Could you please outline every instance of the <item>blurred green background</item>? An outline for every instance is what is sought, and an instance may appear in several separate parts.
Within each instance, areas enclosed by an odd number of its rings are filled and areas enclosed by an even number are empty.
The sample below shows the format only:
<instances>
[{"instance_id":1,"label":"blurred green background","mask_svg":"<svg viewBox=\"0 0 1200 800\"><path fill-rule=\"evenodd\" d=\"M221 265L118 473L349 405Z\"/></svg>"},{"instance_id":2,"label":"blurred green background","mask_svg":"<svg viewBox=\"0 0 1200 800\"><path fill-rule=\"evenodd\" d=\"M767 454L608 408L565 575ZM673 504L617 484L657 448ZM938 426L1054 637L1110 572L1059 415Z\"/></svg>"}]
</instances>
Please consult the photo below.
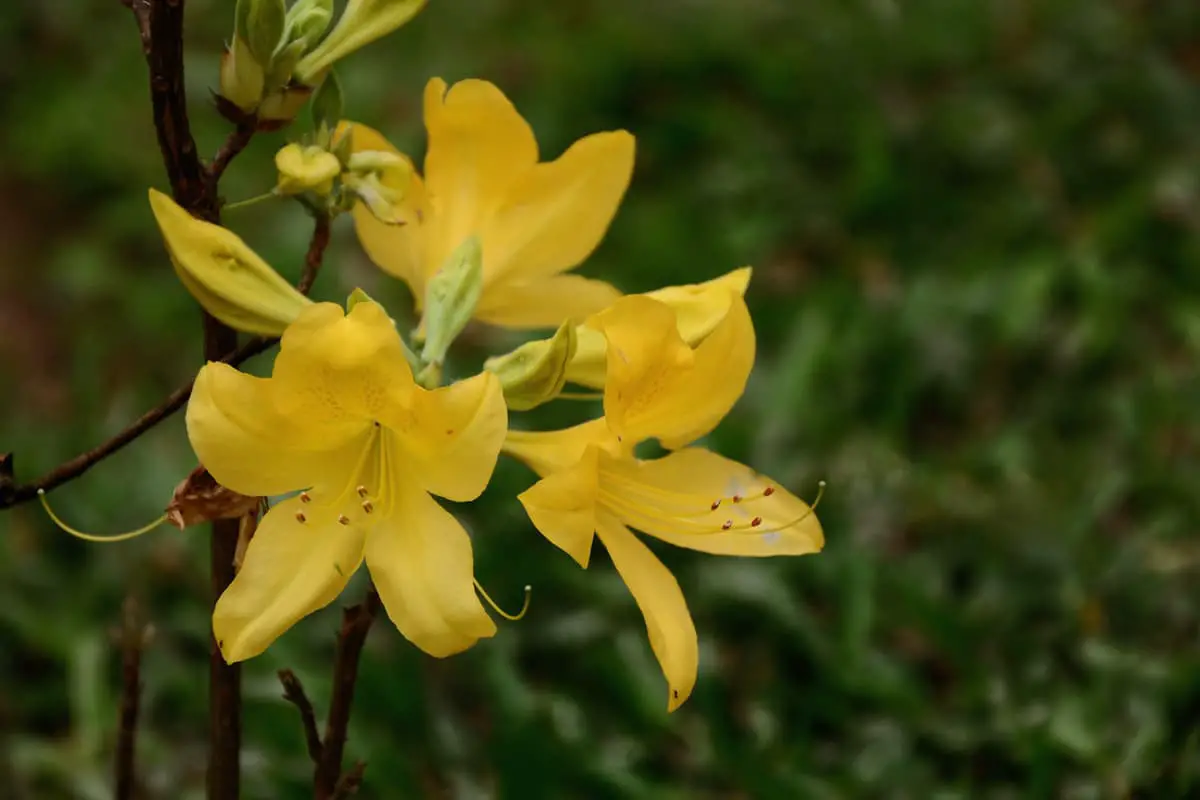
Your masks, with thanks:
<instances>
[{"instance_id":1,"label":"blurred green background","mask_svg":"<svg viewBox=\"0 0 1200 800\"><path fill-rule=\"evenodd\" d=\"M409 152L422 153L419 91L430 76L495 80L533 124L547 157L591 131L625 126L639 139L635 181L607 239L582 271L633 291L706 279L746 263L757 267L749 298L760 336L759 363L746 396L709 443L809 496L824 477L827 548L819 557L737 561L656 547L680 579L701 635L701 678L692 700L670 717L639 612L602 552L586 573L534 532L514 498L531 474L505 461L481 503L456 509L474 533L479 577L508 607L533 583L531 613L459 658L435 661L383 623L370 634L347 754L370 762L361 797L744 798L1095 798L1200 796L1200 539L1200 6L1189 0L624 0L436 0L408 27L343 64L349 116L378 126ZM193 373L201 358L199 314L168 266L145 200L147 186L163 186L135 25L117 0L19 0L0 7L0 449L16 452L18 476L29 479L116 431ZM119 677L112 631L127 592L139 596L158 632L146 658L140 761L146 798L202 797L206 725L207 548L204 533L167 531L120 546L91 546L64 536L32 504L0 515L0 797L107 798ZM280 699L274 670L293 667L325 711L337 606L306 620L245 669L245 797L305 798L310 771L295 710ZM53 496L61 513L87 530L121 531L155 516L193 463L179 417ZM188 86L201 150L213 153L228 129L207 104L234 0L188 0ZM227 221L286 275L297 275L310 226L300 209L282 204L233 213ZM344 219L315 294L337 300L359 284L402 314L407 295L364 260ZM266 191L282 133L260 136L223 184L231 200ZM483 328L471 331L460 370L516 340ZM525 415L526 426L560 424L593 411L575 406Z\"/></svg>"}]
</instances>

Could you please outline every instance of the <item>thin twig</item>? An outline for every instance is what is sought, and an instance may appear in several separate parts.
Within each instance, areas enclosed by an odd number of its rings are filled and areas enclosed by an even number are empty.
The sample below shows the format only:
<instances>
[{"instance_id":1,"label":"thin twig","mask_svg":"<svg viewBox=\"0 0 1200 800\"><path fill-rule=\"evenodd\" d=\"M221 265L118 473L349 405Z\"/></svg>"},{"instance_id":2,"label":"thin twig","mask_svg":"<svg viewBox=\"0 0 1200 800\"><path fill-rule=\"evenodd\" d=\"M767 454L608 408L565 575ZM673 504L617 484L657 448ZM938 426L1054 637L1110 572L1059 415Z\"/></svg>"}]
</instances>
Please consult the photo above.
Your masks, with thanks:
<instances>
[{"instance_id":1,"label":"thin twig","mask_svg":"<svg viewBox=\"0 0 1200 800\"><path fill-rule=\"evenodd\" d=\"M122 682L116 750L114 800L132 800L135 794L136 780L136 741L140 706L142 654L153 629L142 621L135 598L128 596L124 604L119 638L122 656Z\"/></svg>"},{"instance_id":2,"label":"thin twig","mask_svg":"<svg viewBox=\"0 0 1200 800\"><path fill-rule=\"evenodd\" d=\"M325 252L329 244L331 228L330 217L325 214L315 214L315 226L306 255L303 273L297 285L297 290L306 295L310 292L323 262Z\"/></svg>"},{"instance_id":3,"label":"thin twig","mask_svg":"<svg viewBox=\"0 0 1200 800\"><path fill-rule=\"evenodd\" d=\"M151 9L149 0L121 0L122 4L132 11L138 26L144 55L149 56L150 48L150 15Z\"/></svg>"},{"instance_id":4,"label":"thin twig","mask_svg":"<svg viewBox=\"0 0 1200 800\"><path fill-rule=\"evenodd\" d=\"M214 186L219 182L225 171L234 158L244 150L252 138L256 130L254 120L245 120L237 125L230 133L208 166L208 176Z\"/></svg>"},{"instance_id":5,"label":"thin twig","mask_svg":"<svg viewBox=\"0 0 1200 800\"><path fill-rule=\"evenodd\" d=\"M283 698L294 705L300 714L309 755L316 766L320 764L323 747L317 725L314 709L306 694L302 684L291 669L280 669L277 674L284 691Z\"/></svg>"},{"instance_id":6,"label":"thin twig","mask_svg":"<svg viewBox=\"0 0 1200 800\"><path fill-rule=\"evenodd\" d=\"M12 453L0 457L0 510L35 499L39 490L49 491L81 475L97 463L120 450L183 407L191 395L195 383L192 379L174 391L157 406L144 414L120 432L102 444L63 463L41 477L26 484L4 487L4 474L12 472ZM236 366L268 349L276 343L278 339L255 337L218 361Z\"/></svg>"},{"instance_id":7,"label":"thin twig","mask_svg":"<svg viewBox=\"0 0 1200 800\"><path fill-rule=\"evenodd\" d=\"M315 797L319 800L331 800L336 797L341 774L341 767L356 682L359 659L370 627L380 607L380 599L373 587L363 602L344 610L338 638L331 705L323 739L322 757L314 773Z\"/></svg>"},{"instance_id":8,"label":"thin twig","mask_svg":"<svg viewBox=\"0 0 1200 800\"><path fill-rule=\"evenodd\" d=\"M356 794L361 786L367 764L363 761L358 761L339 778L331 800L344 800Z\"/></svg>"}]
</instances>

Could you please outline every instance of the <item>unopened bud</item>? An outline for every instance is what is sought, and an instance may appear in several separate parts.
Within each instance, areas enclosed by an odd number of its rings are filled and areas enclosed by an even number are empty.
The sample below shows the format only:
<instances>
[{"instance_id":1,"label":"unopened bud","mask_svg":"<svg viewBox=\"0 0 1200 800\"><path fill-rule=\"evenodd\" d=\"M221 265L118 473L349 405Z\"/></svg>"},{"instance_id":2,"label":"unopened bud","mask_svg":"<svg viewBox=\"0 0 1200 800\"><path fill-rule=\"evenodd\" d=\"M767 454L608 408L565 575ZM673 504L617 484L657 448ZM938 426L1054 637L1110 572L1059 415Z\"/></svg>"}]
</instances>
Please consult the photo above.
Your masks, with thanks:
<instances>
[{"instance_id":1,"label":"unopened bud","mask_svg":"<svg viewBox=\"0 0 1200 800\"><path fill-rule=\"evenodd\" d=\"M522 411L531 409L556 398L561 392L566 381L567 367L576 352L576 329L571 323L564 323L550 339L529 342L504 355L490 358L484 363L484 369L496 375L500 381L507 405L513 410Z\"/></svg>"},{"instance_id":2,"label":"unopened bud","mask_svg":"<svg viewBox=\"0 0 1200 800\"><path fill-rule=\"evenodd\" d=\"M302 44L304 52L312 49L324 35L332 20L334 5L333 0L300 0L288 10L286 18L286 37L289 42L298 42Z\"/></svg>"},{"instance_id":3,"label":"unopened bud","mask_svg":"<svg viewBox=\"0 0 1200 800\"><path fill-rule=\"evenodd\" d=\"M264 88L265 76L263 68L254 58L245 42L240 36L236 36L231 46L227 48L221 58L219 79L221 97L247 113L253 112L261 100Z\"/></svg>"},{"instance_id":4,"label":"unopened bud","mask_svg":"<svg viewBox=\"0 0 1200 800\"><path fill-rule=\"evenodd\" d=\"M210 314L236 330L263 335L278 336L311 302L266 263L236 235L222 227L195 218L166 195L151 188L150 203L177 274L186 288Z\"/></svg>"},{"instance_id":5,"label":"unopened bud","mask_svg":"<svg viewBox=\"0 0 1200 800\"><path fill-rule=\"evenodd\" d=\"M274 54L281 42L285 28L286 8L283 0L238 0L235 10L235 38L242 37L247 42L250 52L258 63L265 68L269 65Z\"/></svg>"},{"instance_id":6,"label":"unopened bud","mask_svg":"<svg viewBox=\"0 0 1200 800\"><path fill-rule=\"evenodd\" d=\"M339 59L373 41L392 32L413 17L424 5L427 0L350 0L333 31L297 64L295 74L298 81L310 84L315 83L323 73Z\"/></svg>"},{"instance_id":7,"label":"unopened bud","mask_svg":"<svg viewBox=\"0 0 1200 800\"><path fill-rule=\"evenodd\" d=\"M423 320L426 336L422 354L422 361L433 364L442 364L449 347L471 318L483 289L483 254L479 237L473 235L461 243L430 280L426 288Z\"/></svg>"},{"instance_id":8,"label":"unopened bud","mask_svg":"<svg viewBox=\"0 0 1200 800\"><path fill-rule=\"evenodd\" d=\"M310 191L320 196L326 196L332 191L334 179L341 173L341 164L334 155L316 146L304 146L294 143L285 146L276 153L275 162L278 172L278 182L276 190L280 194L291 195Z\"/></svg>"}]
</instances>

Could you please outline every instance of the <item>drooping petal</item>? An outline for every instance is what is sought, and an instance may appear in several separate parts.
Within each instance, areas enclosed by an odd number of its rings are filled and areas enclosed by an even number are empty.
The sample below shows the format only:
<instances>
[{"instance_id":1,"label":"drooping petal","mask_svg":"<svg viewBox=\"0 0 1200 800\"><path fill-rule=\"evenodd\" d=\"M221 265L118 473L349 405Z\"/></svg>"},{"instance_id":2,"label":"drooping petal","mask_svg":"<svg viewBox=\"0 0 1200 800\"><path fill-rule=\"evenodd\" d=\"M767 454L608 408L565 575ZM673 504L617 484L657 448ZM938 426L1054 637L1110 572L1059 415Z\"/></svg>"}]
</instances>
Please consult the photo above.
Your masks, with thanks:
<instances>
[{"instance_id":1,"label":"drooping petal","mask_svg":"<svg viewBox=\"0 0 1200 800\"><path fill-rule=\"evenodd\" d=\"M490 324L517 329L556 327L566 321L579 321L609 306L621 296L619 291L608 283L575 275L557 275L520 284L506 283L486 288L475 310L475 318Z\"/></svg>"},{"instance_id":2,"label":"drooping petal","mask_svg":"<svg viewBox=\"0 0 1200 800\"><path fill-rule=\"evenodd\" d=\"M456 501L464 502L475 499L486 487L494 469L507 428L507 410L499 381L492 373L481 373L469 379L431 391L416 388L410 407L396 406L381 416L381 422L398 435L415 476L426 491Z\"/></svg>"},{"instance_id":3,"label":"drooping petal","mask_svg":"<svg viewBox=\"0 0 1200 800\"><path fill-rule=\"evenodd\" d=\"M687 448L648 462L600 456L600 485L612 511L628 525L675 545L719 555L754 556L798 555L820 552L824 542L821 524L810 506L778 484L739 463L701 448Z\"/></svg>"},{"instance_id":4,"label":"drooping petal","mask_svg":"<svg viewBox=\"0 0 1200 800\"><path fill-rule=\"evenodd\" d=\"M430 210L426 189L420 177L413 173L405 185L392 185L395 176L385 173L382 180L386 188L402 193L402 201L392 208L399 223L390 225L382 222L363 204L356 204L352 212L358 237L369 258L383 270L405 281L412 291L418 307L423 302L426 281L430 273L428 266L425 240L428 232ZM358 123L341 123L337 135L351 135L351 153L374 151L392 153L408 160L377 131Z\"/></svg>"},{"instance_id":5,"label":"drooping petal","mask_svg":"<svg viewBox=\"0 0 1200 800\"><path fill-rule=\"evenodd\" d=\"M589 445L612 446L616 443L603 418L558 431L542 432L510 430L503 445L503 452L522 461L542 477L573 467L582 459Z\"/></svg>"},{"instance_id":6,"label":"drooping petal","mask_svg":"<svg viewBox=\"0 0 1200 800\"><path fill-rule=\"evenodd\" d=\"M404 354L403 345L392 321L376 302L359 302L346 314L338 304L322 303L307 309L284 333L272 377L277 386L277 401L281 412L315 426L338 426L354 421L375 421L397 404L407 404L414 388L412 373Z\"/></svg>"},{"instance_id":7,"label":"drooping petal","mask_svg":"<svg viewBox=\"0 0 1200 800\"><path fill-rule=\"evenodd\" d=\"M425 164L426 187L434 213L426 265L432 272L467 237L479 231L486 216L499 207L513 183L537 163L538 150L533 131L501 91L493 84L480 80L463 80L447 90L444 80L434 77L427 85L424 98L424 112L429 141Z\"/></svg>"},{"instance_id":8,"label":"drooping petal","mask_svg":"<svg viewBox=\"0 0 1200 800\"><path fill-rule=\"evenodd\" d=\"M388 490L395 493L395 509L372 528L366 543L367 565L389 617L405 637L430 655L444 657L469 649L478 639L493 636L497 628L476 596L473 581L473 555L469 536L457 520L420 488L412 475L401 475Z\"/></svg>"},{"instance_id":9,"label":"drooping petal","mask_svg":"<svg viewBox=\"0 0 1200 800\"><path fill-rule=\"evenodd\" d=\"M360 451L364 424L349 419L342 424L309 424L305 419L281 413L276 404L276 388L271 381L243 374L227 364L217 362L205 365L197 376L186 414L188 436L199 460L222 485L248 496L271 496L320 484L347 470Z\"/></svg>"},{"instance_id":10,"label":"drooping petal","mask_svg":"<svg viewBox=\"0 0 1200 800\"><path fill-rule=\"evenodd\" d=\"M484 227L485 267L489 283L511 282L520 283L552 275L577 266L597 247L612 220L632 175L635 145L633 136L624 130L589 135L577 141L556 161L536 165L518 178Z\"/></svg>"},{"instance_id":11,"label":"drooping petal","mask_svg":"<svg viewBox=\"0 0 1200 800\"><path fill-rule=\"evenodd\" d=\"M697 284L666 287L644 295L667 305L676 313L676 325L682 340L693 347L709 334L727 314L733 294L744 295L752 272L751 268L744 267L712 280ZM606 344L604 336L600 331L586 324L577 328L577 345L575 354L567 368L567 381L594 388L603 388L606 375Z\"/></svg>"},{"instance_id":12,"label":"drooping petal","mask_svg":"<svg viewBox=\"0 0 1200 800\"><path fill-rule=\"evenodd\" d=\"M596 529L597 493L597 447L587 447L584 457L571 467L552 473L518 496L534 526L549 540L586 568L589 561L593 536Z\"/></svg>"},{"instance_id":13,"label":"drooping petal","mask_svg":"<svg viewBox=\"0 0 1200 800\"><path fill-rule=\"evenodd\" d=\"M607 341L607 370L604 405L609 427L628 443L656 437L668 448L681 447L709 432L727 414L743 392L754 362L755 340L753 326L743 299L734 293L726 316L694 351L680 338L675 315L666 305L643 296L626 296L588 322L602 331Z\"/></svg>"},{"instance_id":14,"label":"drooping petal","mask_svg":"<svg viewBox=\"0 0 1200 800\"><path fill-rule=\"evenodd\" d=\"M652 648L668 682L668 711L674 711L689 697L696 681L699 655L697 635L683 595L675 578L659 559L620 522L606 515L599 515L598 533L619 573L633 595L644 616Z\"/></svg>"},{"instance_id":15,"label":"drooping petal","mask_svg":"<svg viewBox=\"0 0 1200 800\"><path fill-rule=\"evenodd\" d=\"M311 302L273 269L234 233L220 226L195 218L166 195L151 188L149 192L150 203L176 273L189 292L209 313L237 330L270 336L279 335Z\"/></svg>"},{"instance_id":16,"label":"drooping petal","mask_svg":"<svg viewBox=\"0 0 1200 800\"><path fill-rule=\"evenodd\" d=\"M343 526L336 522L337 510L329 507L319 508L316 503L304 504L296 497L275 505L260 523L246 551L241 568L233 582L219 598L213 613L213 631L226 662L232 663L252 657L262 652L279 636L303 617L329 604L339 595L363 559L363 530L357 526ZM300 521L296 514L303 514L304 522Z\"/></svg>"}]
</instances>

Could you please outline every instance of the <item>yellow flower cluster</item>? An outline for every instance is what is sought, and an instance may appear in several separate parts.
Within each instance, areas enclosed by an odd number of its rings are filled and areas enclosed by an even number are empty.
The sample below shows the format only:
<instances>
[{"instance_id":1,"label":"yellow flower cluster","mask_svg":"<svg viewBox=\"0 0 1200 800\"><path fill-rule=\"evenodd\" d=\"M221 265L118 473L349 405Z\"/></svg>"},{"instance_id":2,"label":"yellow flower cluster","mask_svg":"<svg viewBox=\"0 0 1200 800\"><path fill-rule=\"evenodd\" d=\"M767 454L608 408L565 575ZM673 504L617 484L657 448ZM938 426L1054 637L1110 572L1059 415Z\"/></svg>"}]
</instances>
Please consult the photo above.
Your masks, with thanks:
<instances>
[{"instance_id":1,"label":"yellow flower cluster","mask_svg":"<svg viewBox=\"0 0 1200 800\"><path fill-rule=\"evenodd\" d=\"M392 621L411 642L436 657L458 653L497 631L475 583L470 536L434 497L470 502L482 493L502 452L532 467L539 479L518 497L534 528L586 569L597 536L645 617L650 643L667 679L670 711L687 699L697 678L698 648L695 628L677 581L633 530L677 546L719 555L750 556L800 555L820 551L824 535L811 507L779 483L693 443L713 430L743 394L755 360L755 332L743 297L752 273L747 267L703 283L625 297L605 282L567 273L586 259L603 239L632 177L635 144L628 131L610 131L583 137L553 161L542 161L532 129L495 85L478 79L448 85L436 78L425 87L424 116L429 141L422 171L375 130L351 122L338 125L330 149L293 145L279 153L280 194L331 193L339 176L397 182L375 206L365 201L348 206L361 245L375 265L409 285L424 320L416 336L452 340L467 319L518 329L558 328L558 333L489 360L483 373L440 387L441 344L435 357L413 354L384 308L357 292L348 309L300 296L232 232L192 218L162 194L152 193L152 204L174 265L185 285L209 311L238 329L283 337L270 378L253 377L219 362L201 369L187 412L187 434L201 462L221 484L244 495L276 498L247 548L238 575L216 606L212 626L228 662L254 657L303 617L333 601L364 562ZM555 399L566 382L602 391L603 416L566 430L540 432L509 425L509 413ZM655 439L669 454L639 459L637 447ZM305 58L334 59L342 45L329 44Z\"/></svg>"}]
</instances>

